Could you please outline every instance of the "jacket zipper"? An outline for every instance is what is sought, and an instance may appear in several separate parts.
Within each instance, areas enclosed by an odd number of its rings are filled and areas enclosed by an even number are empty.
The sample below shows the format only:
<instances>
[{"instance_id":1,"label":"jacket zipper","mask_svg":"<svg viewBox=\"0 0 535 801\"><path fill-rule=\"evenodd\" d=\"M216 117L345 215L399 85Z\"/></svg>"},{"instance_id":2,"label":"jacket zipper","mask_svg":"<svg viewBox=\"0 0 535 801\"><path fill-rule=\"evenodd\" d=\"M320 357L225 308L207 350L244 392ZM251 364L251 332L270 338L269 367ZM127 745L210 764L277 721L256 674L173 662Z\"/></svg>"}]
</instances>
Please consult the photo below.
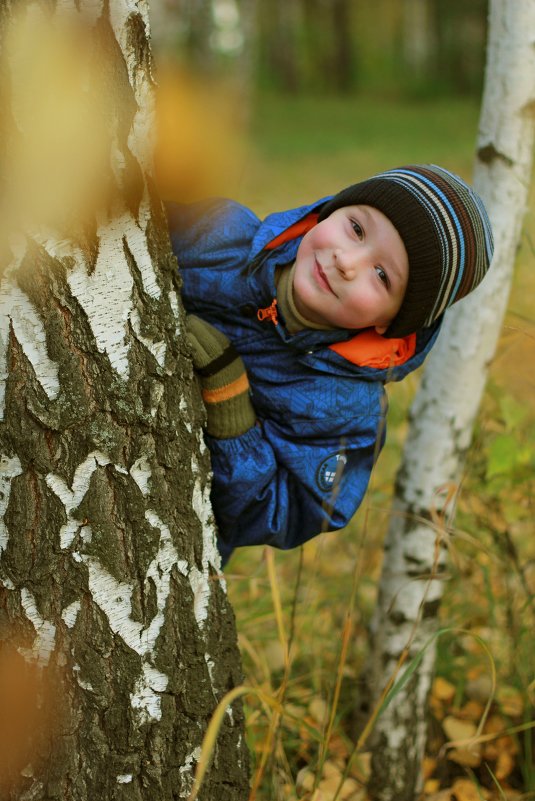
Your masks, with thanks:
<instances>
[{"instance_id":1,"label":"jacket zipper","mask_svg":"<svg viewBox=\"0 0 535 801\"><path fill-rule=\"evenodd\" d=\"M277 304L277 300L275 297L269 307L261 308L257 309L257 316L258 320L262 321L270 320L276 327L278 324Z\"/></svg>"}]
</instances>

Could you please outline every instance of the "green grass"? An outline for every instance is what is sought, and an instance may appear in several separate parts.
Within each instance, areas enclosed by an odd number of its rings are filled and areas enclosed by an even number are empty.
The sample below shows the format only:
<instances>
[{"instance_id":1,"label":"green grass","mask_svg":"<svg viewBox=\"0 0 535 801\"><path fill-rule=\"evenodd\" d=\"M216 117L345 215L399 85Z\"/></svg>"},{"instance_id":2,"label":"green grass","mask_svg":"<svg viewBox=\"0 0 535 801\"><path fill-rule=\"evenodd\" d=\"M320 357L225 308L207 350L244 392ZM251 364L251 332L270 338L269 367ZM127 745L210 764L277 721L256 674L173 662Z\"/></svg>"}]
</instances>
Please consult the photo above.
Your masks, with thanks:
<instances>
[{"instance_id":1,"label":"green grass","mask_svg":"<svg viewBox=\"0 0 535 801\"><path fill-rule=\"evenodd\" d=\"M477 104L467 99L409 102L377 100L369 97L342 98L338 97L297 97L264 95L256 99L252 120L252 136L253 152L237 186L238 199L249 204L260 213L299 204L332 192L384 169L406 163L438 163L455 170L466 177L470 176L477 129L478 111Z\"/></svg>"}]
</instances>

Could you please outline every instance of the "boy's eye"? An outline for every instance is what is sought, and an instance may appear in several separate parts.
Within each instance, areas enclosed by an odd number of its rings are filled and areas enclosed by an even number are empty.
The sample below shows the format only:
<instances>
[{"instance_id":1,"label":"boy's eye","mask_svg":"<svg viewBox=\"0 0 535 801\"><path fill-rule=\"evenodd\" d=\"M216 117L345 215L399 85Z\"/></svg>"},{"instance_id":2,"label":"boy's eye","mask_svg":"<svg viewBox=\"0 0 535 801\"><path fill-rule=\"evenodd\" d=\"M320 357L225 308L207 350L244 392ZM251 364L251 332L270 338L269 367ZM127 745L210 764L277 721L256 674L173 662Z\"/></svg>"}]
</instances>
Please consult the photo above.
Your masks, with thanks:
<instances>
[{"instance_id":1,"label":"boy's eye","mask_svg":"<svg viewBox=\"0 0 535 801\"><path fill-rule=\"evenodd\" d=\"M351 219L351 223L352 227L359 239L362 239L364 234L363 230L361 226L357 221Z\"/></svg>"},{"instance_id":2,"label":"boy's eye","mask_svg":"<svg viewBox=\"0 0 535 801\"><path fill-rule=\"evenodd\" d=\"M381 281L385 284L386 287L390 286L389 285L389 281L387 273L386 273L382 267L376 265L375 269L376 273Z\"/></svg>"}]
</instances>

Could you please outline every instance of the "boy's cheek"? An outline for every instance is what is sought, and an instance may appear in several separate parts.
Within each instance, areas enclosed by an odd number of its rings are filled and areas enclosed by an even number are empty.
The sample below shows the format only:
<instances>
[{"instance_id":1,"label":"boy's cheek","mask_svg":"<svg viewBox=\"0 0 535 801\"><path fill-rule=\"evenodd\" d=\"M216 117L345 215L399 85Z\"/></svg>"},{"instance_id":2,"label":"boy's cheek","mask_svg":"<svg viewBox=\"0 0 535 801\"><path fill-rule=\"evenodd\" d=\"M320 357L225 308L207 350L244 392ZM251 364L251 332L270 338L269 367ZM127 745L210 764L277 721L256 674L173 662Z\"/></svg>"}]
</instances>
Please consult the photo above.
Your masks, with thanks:
<instances>
[{"instance_id":1,"label":"boy's cheek","mask_svg":"<svg viewBox=\"0 0 535 801\"><path fill-rule=\"evenodd\" d=\"M311 302L313 303L313 289L307 281L302 271L298 271L297 266L296 267L292 289L294 301L299 311L302 313L308 308L310 308Z\"/></svg>"}]
</instances>

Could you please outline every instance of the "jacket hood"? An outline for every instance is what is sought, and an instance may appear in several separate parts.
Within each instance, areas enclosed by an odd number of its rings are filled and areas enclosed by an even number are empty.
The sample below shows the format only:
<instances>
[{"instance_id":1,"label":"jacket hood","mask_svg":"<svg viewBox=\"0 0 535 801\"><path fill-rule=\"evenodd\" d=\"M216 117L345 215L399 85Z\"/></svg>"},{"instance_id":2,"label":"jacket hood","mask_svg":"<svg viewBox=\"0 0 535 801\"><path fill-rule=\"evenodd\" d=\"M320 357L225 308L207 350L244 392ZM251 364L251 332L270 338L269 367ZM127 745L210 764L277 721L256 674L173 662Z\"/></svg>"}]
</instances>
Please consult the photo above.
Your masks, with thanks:
<instances>
[{"instance_id":1,"label":"jacket hood","mask_svg":"<svg viewBox=\"0 0 535 801\"><path fill-rule=\"evenodd\" d=\"M304 218L309 214L313 212L319 212L323 206L332 197L331 195L320 199L313 203L288 210L269 214L260 224L252 240L250 254L251 259L256 258L268 244L283 233L290 227ZM297 244L296 250L302 237L294 240Z\"/></svg>"}]
</instances>

